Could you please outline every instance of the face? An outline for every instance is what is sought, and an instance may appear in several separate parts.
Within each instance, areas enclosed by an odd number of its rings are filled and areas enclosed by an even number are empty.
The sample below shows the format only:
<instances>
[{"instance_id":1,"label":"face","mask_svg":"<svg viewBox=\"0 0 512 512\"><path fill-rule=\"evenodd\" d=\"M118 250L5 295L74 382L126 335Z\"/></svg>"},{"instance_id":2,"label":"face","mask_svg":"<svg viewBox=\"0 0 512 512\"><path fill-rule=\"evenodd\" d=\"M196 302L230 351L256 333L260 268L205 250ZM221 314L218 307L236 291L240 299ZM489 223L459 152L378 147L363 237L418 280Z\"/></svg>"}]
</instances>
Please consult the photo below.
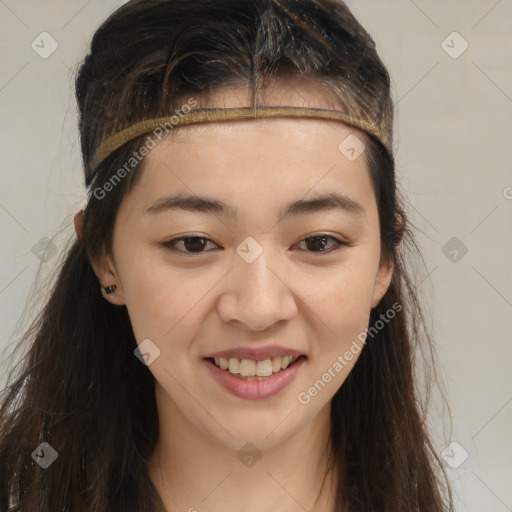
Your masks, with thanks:
<instances>
[{"instance_id":1,"label":"face","mask_svg":"<svg viewBox=\"0 0 512 512\"><path fill-rule=\"evenodd\" d=\"M235 450L250 440L261 448L276 444L328 413L331 399L358 360L359 351L353 350L351 360L343 355L362 340L372 306L376 306L389 285L393 268L379 265L380 251L379 221L376 200L364 155L351 162L337 148L343 140L357 131L341 123L321 120L287 118L219 123L179 129L147 155L140 179L122 202L114 228L113 254L95 267L103 284L117 283L113 303L126 305L138 344L151 339L149 353L158 349L160 353L148 367L156 379L157 404L171 412L175 422L193 428ZM263 380L246 380L231 374L229 370L269 374L269 363L274 373ZM294 364L278 373L279 356L302 355ZM213 357L223 354L229 369L216 368ZM180 206L169 199L178 195L195 199ZM327 371L330 375L315 391L310 389Z\"/></svg>"}]
</instances>

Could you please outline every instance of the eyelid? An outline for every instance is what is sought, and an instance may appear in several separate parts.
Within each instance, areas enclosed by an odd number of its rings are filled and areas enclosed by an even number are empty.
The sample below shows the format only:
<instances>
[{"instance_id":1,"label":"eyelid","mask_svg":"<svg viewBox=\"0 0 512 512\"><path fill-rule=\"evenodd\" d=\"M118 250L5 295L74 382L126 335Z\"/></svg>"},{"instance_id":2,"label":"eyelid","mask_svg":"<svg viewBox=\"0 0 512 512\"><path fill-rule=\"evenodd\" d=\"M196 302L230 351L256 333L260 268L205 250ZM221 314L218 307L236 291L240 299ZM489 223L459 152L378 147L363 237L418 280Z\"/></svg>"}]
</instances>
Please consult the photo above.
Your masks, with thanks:
<instances>
[{"instance_id":1,"label":"eyelid","mask_svg":"<svg viewBox=\"0 0 512 512\"><path fill-rule=\"evenodd\" d=\"M195 238L205 239L207 243L211 242L217 245L215 242L205 235L198 233L192 233L190 234L183 235L161 243L164 250L182 255L186 257L196 257L205 254L210 251L205 251L194 253L180 250L174 247L174 244L178 243L183 240Z\"/></svg>"},{"instance_id":2,"label":"eyelid","mask_svg":"<svg viewBox=\"0 0 512 512\"><path fill-rule=\"evenodd\" d=\"M310 238L325 237L332 240L335 245L327 251L314 252L316 251L300 251L305 253L309 257L326 257L336 252L343 247L349 247L352 245L350 243L343 240L338 235L334 235L327 232L314 232L302 237L300 241L298 242L299 244Z\"/></svg>"},{"instance_id":3,"label":"eyelid","mask_svg":"<svg viewBox=\"0 0 512 512\"><path fill-rule=\"evenodd\" d=\"M320 252L301 250L309 256L326 256L332 254L342 247L350 247L352 244L342 239L337 235L330 234L329 232L314 232L304 236L297 242L293 245L301 244L300 243L312 238L316 238L325 237L332 240L335 244L333 247L326 251L318 251ZM174 245L185 239L199 238L218 245L207 236L200 233L191 233L163 242L161 244L165 250L174 253L178 253L187 257L198 257L211 251L203 251L195 253L180 250L175 248Z\"/></svg>"}]
</instances>

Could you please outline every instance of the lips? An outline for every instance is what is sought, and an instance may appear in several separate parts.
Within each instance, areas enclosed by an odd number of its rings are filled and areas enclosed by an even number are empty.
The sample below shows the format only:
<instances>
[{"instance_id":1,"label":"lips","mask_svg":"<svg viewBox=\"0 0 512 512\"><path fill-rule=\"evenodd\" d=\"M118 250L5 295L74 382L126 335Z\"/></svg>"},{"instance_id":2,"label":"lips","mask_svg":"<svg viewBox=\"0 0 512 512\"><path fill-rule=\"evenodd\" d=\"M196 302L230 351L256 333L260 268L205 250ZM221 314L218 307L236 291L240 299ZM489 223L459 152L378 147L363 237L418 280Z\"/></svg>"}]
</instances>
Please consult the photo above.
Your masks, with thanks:
<instances>
[{"instance_id":1,"label":"lips","mask_svg":"<svg viewBox=\"0 0 512 512\"><path fill-rule=\"evenodd\" d=\"M233 358L242 360L245 359L259 361L276 357L297 356L306 355L302 352L294 349L276 345L270 345L270 346L258 348L245 346L210 353L204 356L205 359L211 359L220 358L229 359Z\"/></svg>"},{"instance_id":2,"label":"lips","mask_svg":"<svg viewBox=\"0 0 512 512\"><path fill-rule=\"evenodd\" d=\"M234 375L227 371L217 367L211 359L204 359L204 364L207 369L215 380L227 391L236 396L243 399L254 400L268 399L280 393L288 386L289 386L306 362L305 356L299 358L287 368L274 373L267 377L242 377L239 375Z\"/></svg>"},{"instance_id":3,"label":"lips","mask_svg":"<svg viewBox=\"0 0 512 512\"><path fill-rule=\"evenodd\" d=\"M238 397L251 400L269 398L279 393L291 383L306 361L308 357L301 351L277 345L273 345L257 348L248 345L220 351L212 352L206 355L203 359L206 367L217 382L226 390Z\"/></svg>"}]
</instances>

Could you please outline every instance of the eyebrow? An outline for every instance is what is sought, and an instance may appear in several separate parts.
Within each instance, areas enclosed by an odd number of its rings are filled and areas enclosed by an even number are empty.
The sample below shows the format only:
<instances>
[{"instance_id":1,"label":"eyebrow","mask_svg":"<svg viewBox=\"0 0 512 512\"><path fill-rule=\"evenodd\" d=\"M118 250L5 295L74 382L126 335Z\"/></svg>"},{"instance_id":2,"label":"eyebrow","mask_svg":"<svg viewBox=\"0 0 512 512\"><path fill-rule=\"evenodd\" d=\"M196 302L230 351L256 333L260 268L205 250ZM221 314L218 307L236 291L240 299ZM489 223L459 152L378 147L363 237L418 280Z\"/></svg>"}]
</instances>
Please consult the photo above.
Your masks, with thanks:
<instances>
[{"instance_id":1,"label":"eyebrow","mask_svg":"<svg viewBox=\"0 0 512 512\"><path fill-rule=\"evenodd\" d=\"M326 210L338 209L355 216L365 216L365 211L362 205L353 199L346 195L341 193L327 193L308 199L299 199L284 206L279 213L279 221L293 216L304 215ZM166 211L178 209L194 212L200 212L209 214L220 215L224 217L234 219L237 215L237 209L231 205L219 200L195 195L176 194L171 196L160 198L149 207L145 212L147 214L155 214Z\"/></svg>"}]
</instances>

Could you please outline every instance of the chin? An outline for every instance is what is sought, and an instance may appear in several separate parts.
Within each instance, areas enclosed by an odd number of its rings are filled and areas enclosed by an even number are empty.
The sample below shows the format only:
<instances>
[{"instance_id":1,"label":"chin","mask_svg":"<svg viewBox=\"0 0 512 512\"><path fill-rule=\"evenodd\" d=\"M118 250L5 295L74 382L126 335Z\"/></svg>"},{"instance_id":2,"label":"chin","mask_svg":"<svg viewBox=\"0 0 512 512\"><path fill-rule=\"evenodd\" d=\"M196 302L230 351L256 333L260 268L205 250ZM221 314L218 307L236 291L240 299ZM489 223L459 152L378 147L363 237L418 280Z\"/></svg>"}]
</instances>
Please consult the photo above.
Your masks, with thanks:
<instances>
[{"instance_id":1,"label":"chin","mask_svg":"<svg viewBox=\"0 0 512 512\"><path fill-rule=\"evenodd\" d=\"M277 446L285 441L306 425L308 420L303 417L301 422L297 415L297 411L293 412L293 407L291 406L284 411L280 406L279 410L273 409L266 410L262 407L255 409L245 408L230 415L215 415L215 417L226 430L215 422L211 426L215 430L208 432L220 443L234 450L239 450L248 443L251 443L261 450L267 449Z\"/></svg>"}]
</instances>

